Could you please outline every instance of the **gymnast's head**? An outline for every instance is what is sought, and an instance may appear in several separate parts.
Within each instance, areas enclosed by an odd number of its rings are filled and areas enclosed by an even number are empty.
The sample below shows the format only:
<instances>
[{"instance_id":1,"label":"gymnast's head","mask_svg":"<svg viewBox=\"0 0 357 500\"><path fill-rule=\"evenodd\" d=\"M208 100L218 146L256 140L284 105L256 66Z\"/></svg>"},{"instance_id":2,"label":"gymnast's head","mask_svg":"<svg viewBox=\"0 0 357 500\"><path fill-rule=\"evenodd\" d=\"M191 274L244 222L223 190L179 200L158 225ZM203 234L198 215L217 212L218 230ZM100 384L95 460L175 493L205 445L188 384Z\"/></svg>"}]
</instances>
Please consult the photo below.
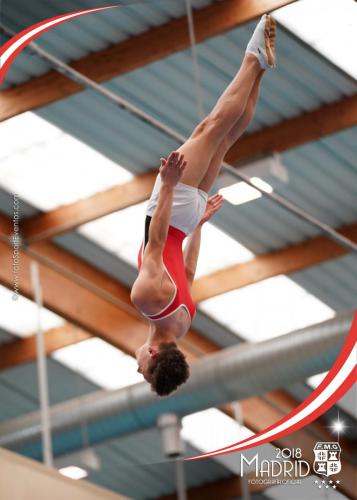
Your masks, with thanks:
<instances>
[{"instance_id":1,"label":"gymnast's head","mask_svg":"<svg viewBox=\"0 0 357 500\"><path fill-rule=\"evenodd\" d=\"M138 372L143 374L146 381L150 383L152 390L160 396L166 396L174 391L188 379L189 375L189 367L184 355L178 348L175 342L170 342L166 343L161 343L157 346L151 346L146 343L136 351L136 356L138 363Z\"/></svg>"}]
</instances>

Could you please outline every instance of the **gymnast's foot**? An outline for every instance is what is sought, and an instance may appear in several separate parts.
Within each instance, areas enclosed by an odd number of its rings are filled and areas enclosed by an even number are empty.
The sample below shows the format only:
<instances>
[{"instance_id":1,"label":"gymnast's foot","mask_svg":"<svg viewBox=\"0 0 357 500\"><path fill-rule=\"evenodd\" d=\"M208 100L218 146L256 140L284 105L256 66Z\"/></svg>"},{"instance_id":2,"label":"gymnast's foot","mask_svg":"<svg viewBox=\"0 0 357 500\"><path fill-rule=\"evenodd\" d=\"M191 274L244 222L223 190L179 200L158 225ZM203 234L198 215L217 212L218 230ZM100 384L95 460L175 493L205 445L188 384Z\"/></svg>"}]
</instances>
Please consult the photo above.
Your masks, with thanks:
<instances>
[{"instance_id":1,"label":"gymnast's foot","mask_svg":"<svg viewBox=\"0 0 357 500\"><path fill-rule=\"evenodd\" d=\"M256 28L247 46L246 52L251 53L256 56L262 68L262 69L275 68L275 48L276 26L275 20L269 15L265 14L261 19Z\"/></svg>"}]
</instances>

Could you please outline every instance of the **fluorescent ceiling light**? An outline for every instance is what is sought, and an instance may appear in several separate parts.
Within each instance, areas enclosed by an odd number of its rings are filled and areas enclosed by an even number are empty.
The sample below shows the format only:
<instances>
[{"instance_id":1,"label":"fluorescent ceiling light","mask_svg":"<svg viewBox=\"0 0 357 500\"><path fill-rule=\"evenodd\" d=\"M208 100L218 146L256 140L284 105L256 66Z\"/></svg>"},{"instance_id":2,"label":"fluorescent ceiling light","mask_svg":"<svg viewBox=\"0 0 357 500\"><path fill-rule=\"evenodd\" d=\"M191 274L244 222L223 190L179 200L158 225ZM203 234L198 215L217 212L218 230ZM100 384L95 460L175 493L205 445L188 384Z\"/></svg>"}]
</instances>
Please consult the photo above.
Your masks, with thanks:
<instances>
[{"instance_id":1,"label":"fluorescent ceiling light","mask_svg":"<svg viewBox=\"0 0 357 500\"><path fill-rule=\"evenodd\" d=\"M87 471L77 466L68 466L60 469L59 470L60 474L67 477L75 480L79 480L84 478L88 476L88 475Z\"/></svg>"},{"instance_id":2,"label":"fluorescent ceiling light","mask_svg":"<svg viewBox=\"0 0 357 500\"><path fill-rule=\"evenodd\" d=\"M143 376L137 372L137 364L135 359L112 346L108 343L98 338L93 338L76 344L59 349L52 354L53 358L67 367L77 372L104 389L111 390L117 389L143 381Z\"/></svg>"},{"instance_id":3,"label":"fluorescent ceiling light","mask_svg":"<svg viewBox=\"0 0 357 500\"><path fill-rule=\"evenodd\" d=\"M202 411L186 416L182 420L182 429L181 434L185 442L187 442L202 453L205 453L231 445L236 442L250 437L254 434L250 429L240 424L234 419L215 408ZM227 469L237 475L241 473L240 460L240 453L234 453L214 457L212 460L220 463ZM274 447L269 443L259 447L259 452L260 460L271 460L276 454ZM244 455L247 460L251 460L256 453L256 449L244 450ZM249 466L245 464L244 469L244 473L254 470L254 462Z\"/></svg>"},{"instance_id":4,"label":"fluorescent ceiling light","mask_svg":"<svg viewBox=\"0 0 357 500\"><path fill-rule=\"evenodd\" d=\"M98 192L128 181L133 178L132 174L90 147L46 121L32 113L28 112L0 123L0 135L2 139L2 145L0 153L1 168L0 173L0 186L7 191L18 194L23 199L40 210L47 211L88 197Z\"/></svg>"},{"instance_id":5,"label":"fluorescent ceiling light","mask_svg":"<svg viewBox=\"0 0 357 500\"><path fill-rule=\"evenodd\" d=\"M28 299L20 295L19 295L17 300L13 300L13 292L5 287L0 286L0 309L1 313L0 318L0 327L20 337L27 337L35 333L37 328L37 307L35 303ZM41 319L42 327L44 331L63 325L65 322L62 318L45 308L43 308L41 314Z\"/></svg>"},{"instance_id":6,"label":"fluorescent ceiling light","mask_svg":"<svg viewBox=\"0 0 357 500\"><path fill-rule=\"evenodd\" d=\"M240 426L235 420L214 407L209 409L186 416L182 420L182 435L183 439L204 453L220 448L224 447L253 435L253 432L244 426Z\"/></svg>"},{"instance_id":7,"label":"fluorescent ceiling light","mask_svg":"<svg viewBox=\"0 0 357 500\"><path fill-rule=\"evenodd\" d=\"M246 183L242 181L229 186L222 188L218 192L223 195L226 200L235 205L243 204L259 198L263 195L259 191L255 189ZM260 188L269 193L273 192L273 188L269 184L258 177L253 177L249 180L256 186Z\"/></svg>"},{"instance_id":8,"label":"fluorescent ceiling light","mask_svg":"<svg viewBox=\"0 0 357 500\"><path fill-rule=\"evenodd\" d=\"M210 223L204 225L202 233L202 242L198 262L196 277L197 278L205 275L233 265L249 261L254 257L253 253L234 239Z\"/></svg>"},{"instance_id":9,"label":"fluorescent ceiling light","mask_svg":"<svg viewBox=\"0 0 357 500\"><path fill-rule=\"evenodd\" d=\"M274 18L291 31L353 77L357 78L356 50L357 44L357 6L354 0L301 0L273 12Z\"/></svg>"},{"instance_id":10,"label":"fluorescent ceiling light","mask_svg":"<svg viewBox=\"0 0 357 500\"><path fill-rule=\"evenodd\" d=\"M266 340L334 317L335 311L286 276L280 275L221 295L204 301L200 304L199 309L215 319L241 337L248 341L255 342Z\"/></svg>"}]
</instances>

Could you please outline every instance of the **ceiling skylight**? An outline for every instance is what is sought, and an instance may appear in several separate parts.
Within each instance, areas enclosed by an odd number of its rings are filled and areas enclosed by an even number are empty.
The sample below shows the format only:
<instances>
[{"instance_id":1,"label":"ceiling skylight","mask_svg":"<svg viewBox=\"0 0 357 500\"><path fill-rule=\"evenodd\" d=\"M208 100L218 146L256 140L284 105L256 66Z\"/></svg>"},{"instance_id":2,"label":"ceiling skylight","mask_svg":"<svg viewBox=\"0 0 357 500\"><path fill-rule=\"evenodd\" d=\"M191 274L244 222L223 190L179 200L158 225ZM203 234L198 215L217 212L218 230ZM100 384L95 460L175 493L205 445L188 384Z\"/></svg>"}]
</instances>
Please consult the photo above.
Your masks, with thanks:
<instances>
[{"instance_id":1,"label":"ceiling skylight","mask_svg":"<svg viewBox=\"0 0 357 500\"><path fill-rule=\"evenodd\" d=\"M241 426L232 418L215 408L212 408L183 417L182 421L182 438L186 441L203 452L207 452L230 445L242 439L249 437L254 434L247 427Z\"/></svg>"},{"instance_id":2,"label":"ceiling skylight","mask_svg":"<svg viewBox=\"0 0 357 500\"><path fill-rule=\"evenodd\" d=\"M78 230L81 234L85 236L104 248L118 256L133 266L137 266L137 256L142 239L144 235L145 213L147 202L143 202L129 207L128 208L105 216L81 226Z\"/></svg>"},{"instance_id":3,"label":"ceiling skylight","mask_svg":"<svg viewBox=\"0 0 357 500\"><path fill-rule=\"evenodd\" d=\"M26 201L40 210L47 211L76 201L90 196L95 193L126 182L133 178L132 174L93 149L33 113L27 112L0 123L1 148L0 153L1 168L0 173L0 187L12 193L16 193Z\"/></svg>"},{"instance_id":4,"label":"ceiling skylight","mask_svg":"<svg viewBox=\"0 0 357 500\"><path fill-rule=\"evenodd\" d=\"M357 42L357 3L353 0L301 0L273 12L274 18L291 31L334 63L353 77L357 78L356 50Z\"/></svg>"},{"instance_id":5,"label":"ceiling skylight","mask_svg":"<svg viewBox=\"0 0 357 500\"><path fill-rule=\"evenodd\" d=\"M336 314L331 308L287 277L280 275L212 298L202 302L198 308L230 329L235 333L248 341L256 342L272 338L331 318Z\"/></svg>"},{"instance_id":6,"label":"ceiling skylight","mask_svg":"<svg viewBox=\"0 0 357 500\"><path fill-rule=\"evenodd\" d=\"M112 346L108 343L98 338L92 338L76 344L59 349L52 354L53 358L72 370L77 372L104 389L113 390L143 381L143 376L137 372L137 364L135 359Z\"/></svg>"},{"instance_id":7,"label":"ceiling skylight","mask_svg":"<svg viewBox=\"0 0 357 500\"><path fill-rule=\"evenodd\" d=\"M0 327L20 337L26 337L35 333L37 326L37 307L35 303L28 299L20 295L17 300L13 300L13 292L5 287L0 286ZM47 309L43 308L41 316L42 326L44 331L60 326L64 324L64 320L60 317Z\"/></svg>"},{"instance_id":8,"label":"ceiling skylight","mask_svg":"<svg viewBox=\"0 0 357 500\"><path fill-rule=\"evenodd\" d=\"M202 235L202 242L200 250L196 275L196 279L201 276L227 267L233 265L249 261L254 257L253 253L234 239L212 224L208 223L203 226Z\"/></svg>"},{"instance_id":9,"label":"ceiling skylight","mask_svg":"<svg viewBox=\"0 0 357 500\"><path fill-rule=\"evenodd\" d=\"M142 239L144 235L144 229L145 213L147 202L144 202L106 216L81 226L78 230L80 233L119 257L136 268L137 265L137 256ZM220 230L208 222L204 227L202 235L202 244L198 264L197 277L227 266L247 261L253 258L254 254ZM217 251L217 241L219 241L219 251Z\"/></svg>"},{"instance_id":10,"label":"ceiling skylight","mask_svg":"<svg viewBox=\"0 0 357 500\"><path fill-rule=\"evenodd\" d=\"M230 186L220 189L219 192L226 200L235 205L240 205L259 198L262 196L261 192L255 189L248 184L244 182L239 182ZM269 193L273 192L273 189L268 183L257 177L253 177L249 180L256 186L260 188Z\"/></svg>"},{"instance_id":11,"label":"ceiling skylight","mask_svg":"<svg viewBox=\"0 0 357 500\"><path fill-rule=\"evenodd\" d=\"M181 434L183 439L196 449L203 453L212 451L232 444L238 441L249 437L254 434L250 429L240 424L235 420L216 408L212 408L183 417L182 421L182 429ZM213 459L235 474L240 474L241 469L239 455L238 453L213 457ZM259 447L260 459L271 459L276 456L274 448L270 443ZM244 451L244 456L250 461L256 452L254 449ZM245 473L254 469L254 464L248 465L246 464L244 468Z\"/></svg>"}]
</instances>

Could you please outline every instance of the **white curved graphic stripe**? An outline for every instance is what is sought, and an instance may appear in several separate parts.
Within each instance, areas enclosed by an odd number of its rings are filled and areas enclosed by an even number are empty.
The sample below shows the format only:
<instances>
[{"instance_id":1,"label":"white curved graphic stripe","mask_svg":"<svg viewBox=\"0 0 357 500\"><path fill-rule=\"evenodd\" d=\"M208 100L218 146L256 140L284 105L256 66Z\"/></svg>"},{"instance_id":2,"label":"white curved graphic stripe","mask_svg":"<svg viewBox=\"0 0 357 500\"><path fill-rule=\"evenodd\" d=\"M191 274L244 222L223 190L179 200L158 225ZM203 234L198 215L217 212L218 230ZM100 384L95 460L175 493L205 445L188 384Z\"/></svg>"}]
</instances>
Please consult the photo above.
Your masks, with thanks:
<instances>
[{"instance_id":1,"label":"white curved graphic stripe","mask_svg":"<svg viewBox=\"0 0 357 500\"><path fill-rule=\"evenodd\" d=\"M350 354L341 368L329 384L320 394L298 413L279 425L259 436L253 437L241 444L237 444L223 450L217 450L200 456L199 458L214 456L223 452L227 453L230 451L238 451L241 449L253 444L259 444L262 440L273 437L276 434L286 430L310 415L331 397L339 388L356 367L357 349L355 345Z\"/></svg>"}]
</instances>

